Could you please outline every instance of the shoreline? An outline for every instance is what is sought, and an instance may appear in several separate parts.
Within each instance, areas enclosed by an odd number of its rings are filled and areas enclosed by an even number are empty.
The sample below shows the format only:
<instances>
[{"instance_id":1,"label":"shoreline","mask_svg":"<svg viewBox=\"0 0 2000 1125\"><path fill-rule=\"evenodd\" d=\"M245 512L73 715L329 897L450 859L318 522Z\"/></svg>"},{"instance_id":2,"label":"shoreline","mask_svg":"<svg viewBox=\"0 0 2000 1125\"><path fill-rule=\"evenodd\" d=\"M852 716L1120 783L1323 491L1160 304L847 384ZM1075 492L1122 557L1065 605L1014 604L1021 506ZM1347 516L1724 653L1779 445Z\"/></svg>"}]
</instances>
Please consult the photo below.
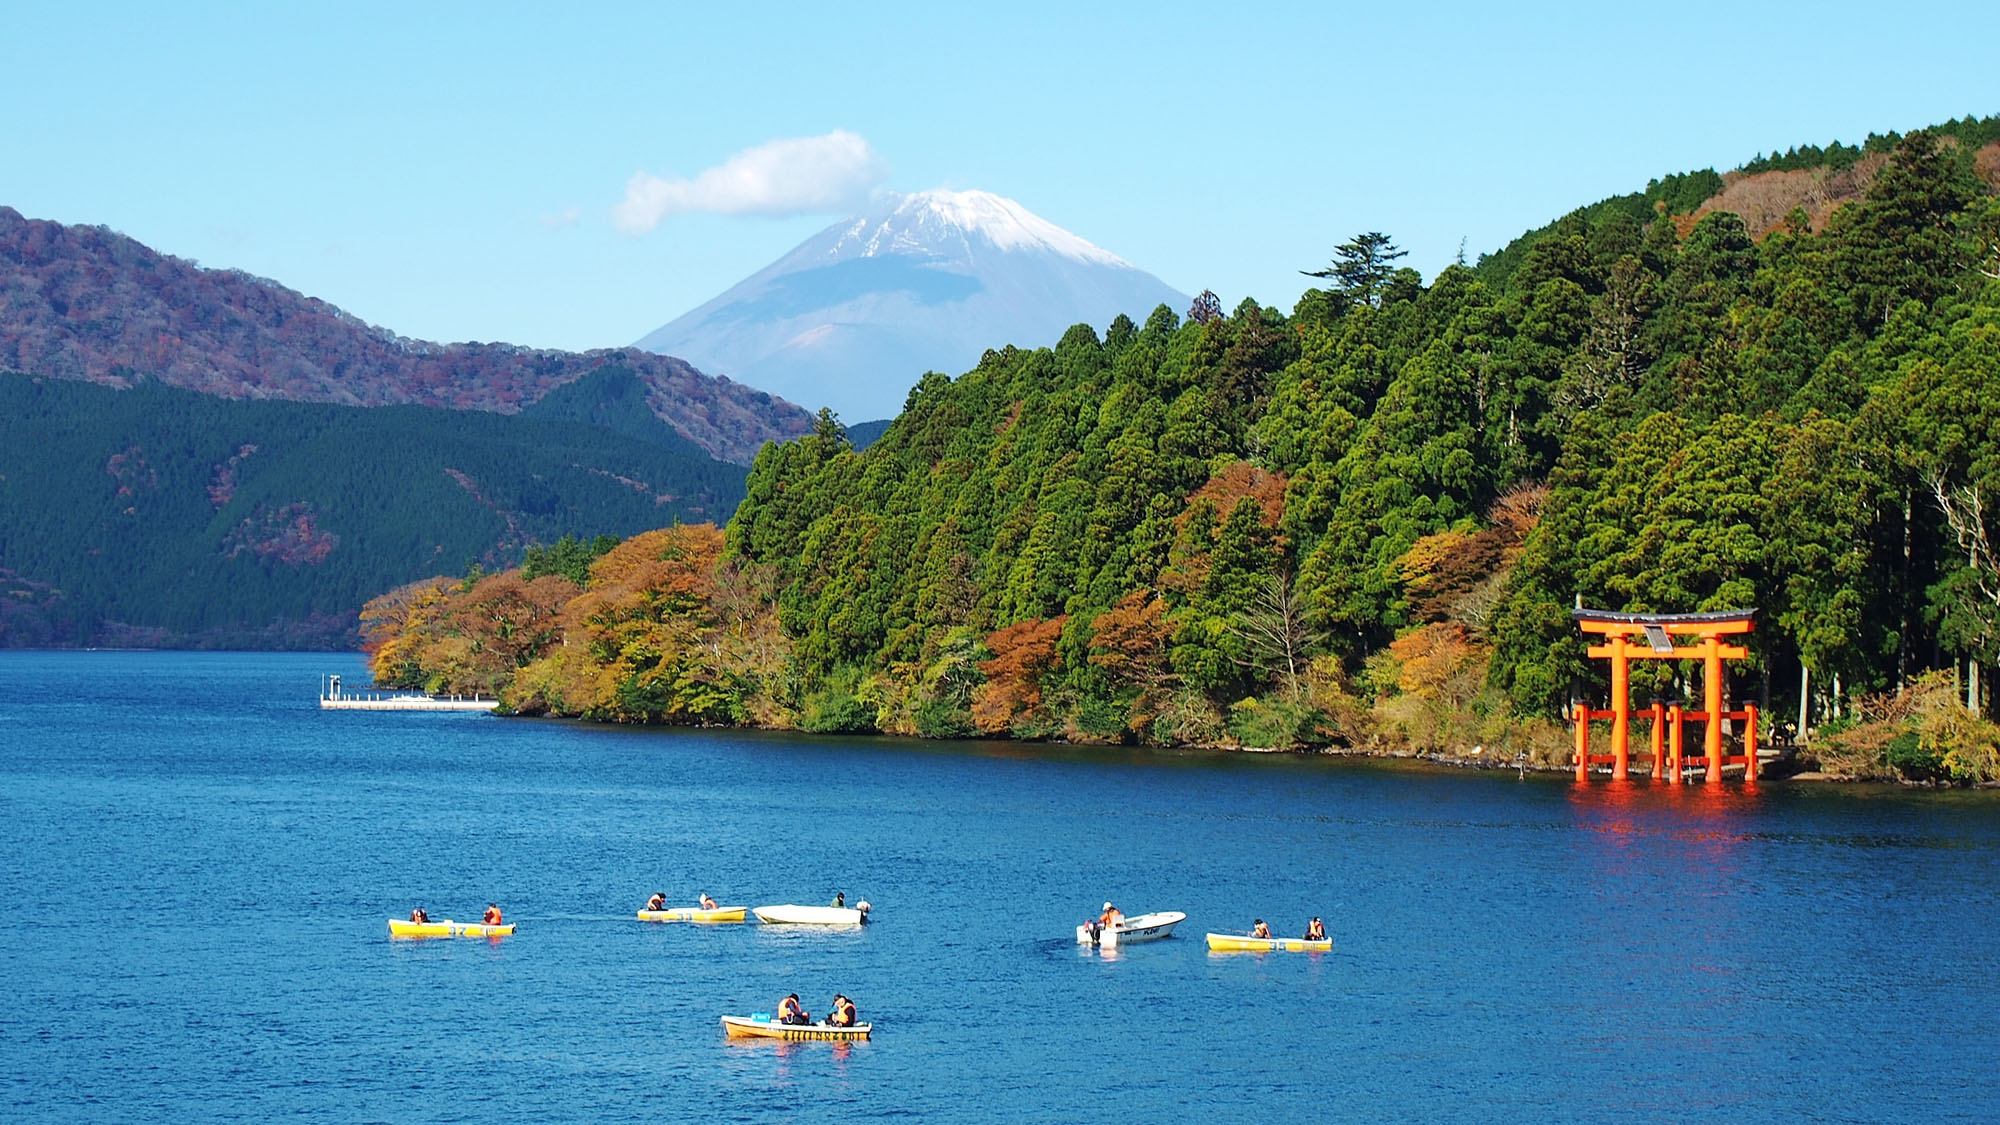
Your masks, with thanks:
<instances>
[{"instance_id":1,"label":"shoreline","mask_svg":"<svg viewBox=\"0 0 2000 1125\"><path fill-rule=\"evenodd\" d=\"M973 738L930 738L920 735L883 732L825 733L765 724L668 724L603 722L570 715L545 713L530 715L502 710L493 713L506 719L525 719L631 730L732 730L833 740L896 740L942 745L986 742L1031 747L1041 746L1083 750L1190 752L1414 763L1446 769L1480 772L1518 772L1541 775L1572 775L1573 764L1548 765L1492 755L1431 751L1342 748L1294 748L1196 743L1169 745L1079 741L1059 739L1029 740L1001 737ZM1906 790L2000 790L2000 782L1955 782L1926 779L1863 778L1812 770L1767 772L1796 755L1797 747L1790 747L1786 755L1761 767L1758 783L1891 787ZM1683 786L1707 785L1705 774L1692 774L1683 780ZM1592 768L1592 781L1609 781L1609 769ZM1724 779L1739 788L1744 783L1739 767ZM1651 782L1650 773L1634 769L1631 780Z\"/></svg>"}]
</instances>

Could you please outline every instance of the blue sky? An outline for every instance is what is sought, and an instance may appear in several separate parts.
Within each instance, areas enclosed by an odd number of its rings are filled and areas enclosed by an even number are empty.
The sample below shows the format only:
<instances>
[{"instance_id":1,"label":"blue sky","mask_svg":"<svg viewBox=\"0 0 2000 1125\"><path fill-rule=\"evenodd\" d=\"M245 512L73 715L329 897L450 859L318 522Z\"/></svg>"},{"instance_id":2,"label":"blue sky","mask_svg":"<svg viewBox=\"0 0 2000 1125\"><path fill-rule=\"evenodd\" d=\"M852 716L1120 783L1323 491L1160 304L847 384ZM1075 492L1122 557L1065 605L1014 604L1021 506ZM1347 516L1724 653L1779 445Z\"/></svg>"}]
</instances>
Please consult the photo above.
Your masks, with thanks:
<instances>
[{"instance_id":1,"label":"blue sky","mask_svg":"<svg viewBox=\"0 0 2000 1125\"><path fill-rule=\"evenodd\" d=\"M1212 287L1230 307L1247 294L1288 308L1336 243L1364 229L1390 232L1428 277L1465 246L1472 257L1572 208L1674 171L1735 165L1761 151L2000 111L1990 5L1733 6L1208 4L808 5L335 5L103 5L78 2L9 12L0 63L0 202L33 217L107 225L175 255L267 276L408 336L581 348L625 345L758 269L837 217L842 201L869 189L979 188L1005 195L1189 292ZM636 179L660 205L618 210Z\"/></svg>"}]
</instances>

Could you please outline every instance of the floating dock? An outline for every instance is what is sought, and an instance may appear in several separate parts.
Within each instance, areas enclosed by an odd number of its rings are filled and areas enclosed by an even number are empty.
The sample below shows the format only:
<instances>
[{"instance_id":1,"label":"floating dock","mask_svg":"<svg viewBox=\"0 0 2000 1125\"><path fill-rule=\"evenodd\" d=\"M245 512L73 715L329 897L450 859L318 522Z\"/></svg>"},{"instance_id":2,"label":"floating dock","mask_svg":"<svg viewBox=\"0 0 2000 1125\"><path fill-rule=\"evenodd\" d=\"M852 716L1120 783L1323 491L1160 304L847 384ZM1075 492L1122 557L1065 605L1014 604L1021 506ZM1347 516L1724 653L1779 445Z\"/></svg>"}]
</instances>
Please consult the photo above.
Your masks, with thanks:
<instances>
[{"instance_id":1,"label":"floating dock","mask_svg":"<svg viewBox=\"0 0 2000 1125\"><path fill-rule=\"evenodd\" d=\"M322 676L319 698L320 709L387 711L452 711L491 712L499 706L499 699L479 695L467 696L437 696L419 692L350 691L342 687L340 675Z\"/></svg>"}]
</instances>

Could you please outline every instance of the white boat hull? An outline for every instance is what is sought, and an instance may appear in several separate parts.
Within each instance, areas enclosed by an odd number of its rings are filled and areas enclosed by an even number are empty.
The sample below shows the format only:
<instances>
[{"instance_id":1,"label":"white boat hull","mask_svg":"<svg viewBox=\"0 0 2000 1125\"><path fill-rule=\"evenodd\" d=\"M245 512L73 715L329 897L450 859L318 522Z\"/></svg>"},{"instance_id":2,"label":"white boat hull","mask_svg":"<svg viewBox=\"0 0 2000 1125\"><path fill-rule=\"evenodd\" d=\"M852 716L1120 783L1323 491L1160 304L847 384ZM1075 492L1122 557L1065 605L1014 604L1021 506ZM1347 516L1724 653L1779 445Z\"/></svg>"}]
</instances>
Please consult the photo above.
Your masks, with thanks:
<instances>
[{"instance_id":1,"label":"white boat hull","mask_svg":"<svg viewBox=\"0 0 2000 1125\"><path fill-rule=\"evenodd\" d=\"M763 924L862 925L867 917L861 910L850 908L821 907L785 904L755 907L751 911Z\"/></svg>"},{"instance_id":2,"label":"white boat hull","mask_svg":"<svg viewBox=\"0 0 2000 1125\"><path fill-rule=\"evenodd\" d=\"M1126 944L1163 939L1170 936L1174 926L1186 919L1186 913L1170 911L1128 917L1111 927L1098 927L1088 924L1077 926L1077 939L1079 944L1113 948Z\"/></svg>"}]
</instances>

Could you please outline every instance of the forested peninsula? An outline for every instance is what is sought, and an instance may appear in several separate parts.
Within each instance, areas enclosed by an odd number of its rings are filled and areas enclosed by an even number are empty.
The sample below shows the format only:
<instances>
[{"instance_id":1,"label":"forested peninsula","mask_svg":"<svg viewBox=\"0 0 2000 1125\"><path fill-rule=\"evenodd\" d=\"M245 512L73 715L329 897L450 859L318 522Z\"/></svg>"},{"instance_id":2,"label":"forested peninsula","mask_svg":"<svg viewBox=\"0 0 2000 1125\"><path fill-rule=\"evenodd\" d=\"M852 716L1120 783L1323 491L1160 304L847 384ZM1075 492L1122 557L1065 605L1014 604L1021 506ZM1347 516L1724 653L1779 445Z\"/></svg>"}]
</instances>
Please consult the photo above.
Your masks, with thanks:
<instances>
[{"instance_id":1,"label":"forested peninsula","mask_svg":"<svg viewBox=\"0 0 2000 1125\"><path fill-rule=\"evenodd\" d=\"M1758 611L1734 689L1776 718L1806 715L1813 763L1846 776L1990 780L2000 775L2000 738L1985 677L2000 649L2000 176L2000 118L1969 119L1935 129L1759 159L1737 172L1681 175L1591 206L1426 283L1377 232L1346 242L1289 314L1248 300L1226 314L1207 293L1188 311L1071 329L1051 348L993 350L963 376L925 375L885 434L858 453L830 414L805 438L763 447L733 520L533 549L520 570L419 582L371 601L362 622L378 683L501 693L513 710L614 722L744 724L832 732L1463 753L1555 764L1569 754L1559 717L1573 695L1604 698L1569 612L1574 604L1631 612ZM1689 670L1662 661L1634 672L1636 697L1684 698Z\"/></svg>"}]
</instances>

